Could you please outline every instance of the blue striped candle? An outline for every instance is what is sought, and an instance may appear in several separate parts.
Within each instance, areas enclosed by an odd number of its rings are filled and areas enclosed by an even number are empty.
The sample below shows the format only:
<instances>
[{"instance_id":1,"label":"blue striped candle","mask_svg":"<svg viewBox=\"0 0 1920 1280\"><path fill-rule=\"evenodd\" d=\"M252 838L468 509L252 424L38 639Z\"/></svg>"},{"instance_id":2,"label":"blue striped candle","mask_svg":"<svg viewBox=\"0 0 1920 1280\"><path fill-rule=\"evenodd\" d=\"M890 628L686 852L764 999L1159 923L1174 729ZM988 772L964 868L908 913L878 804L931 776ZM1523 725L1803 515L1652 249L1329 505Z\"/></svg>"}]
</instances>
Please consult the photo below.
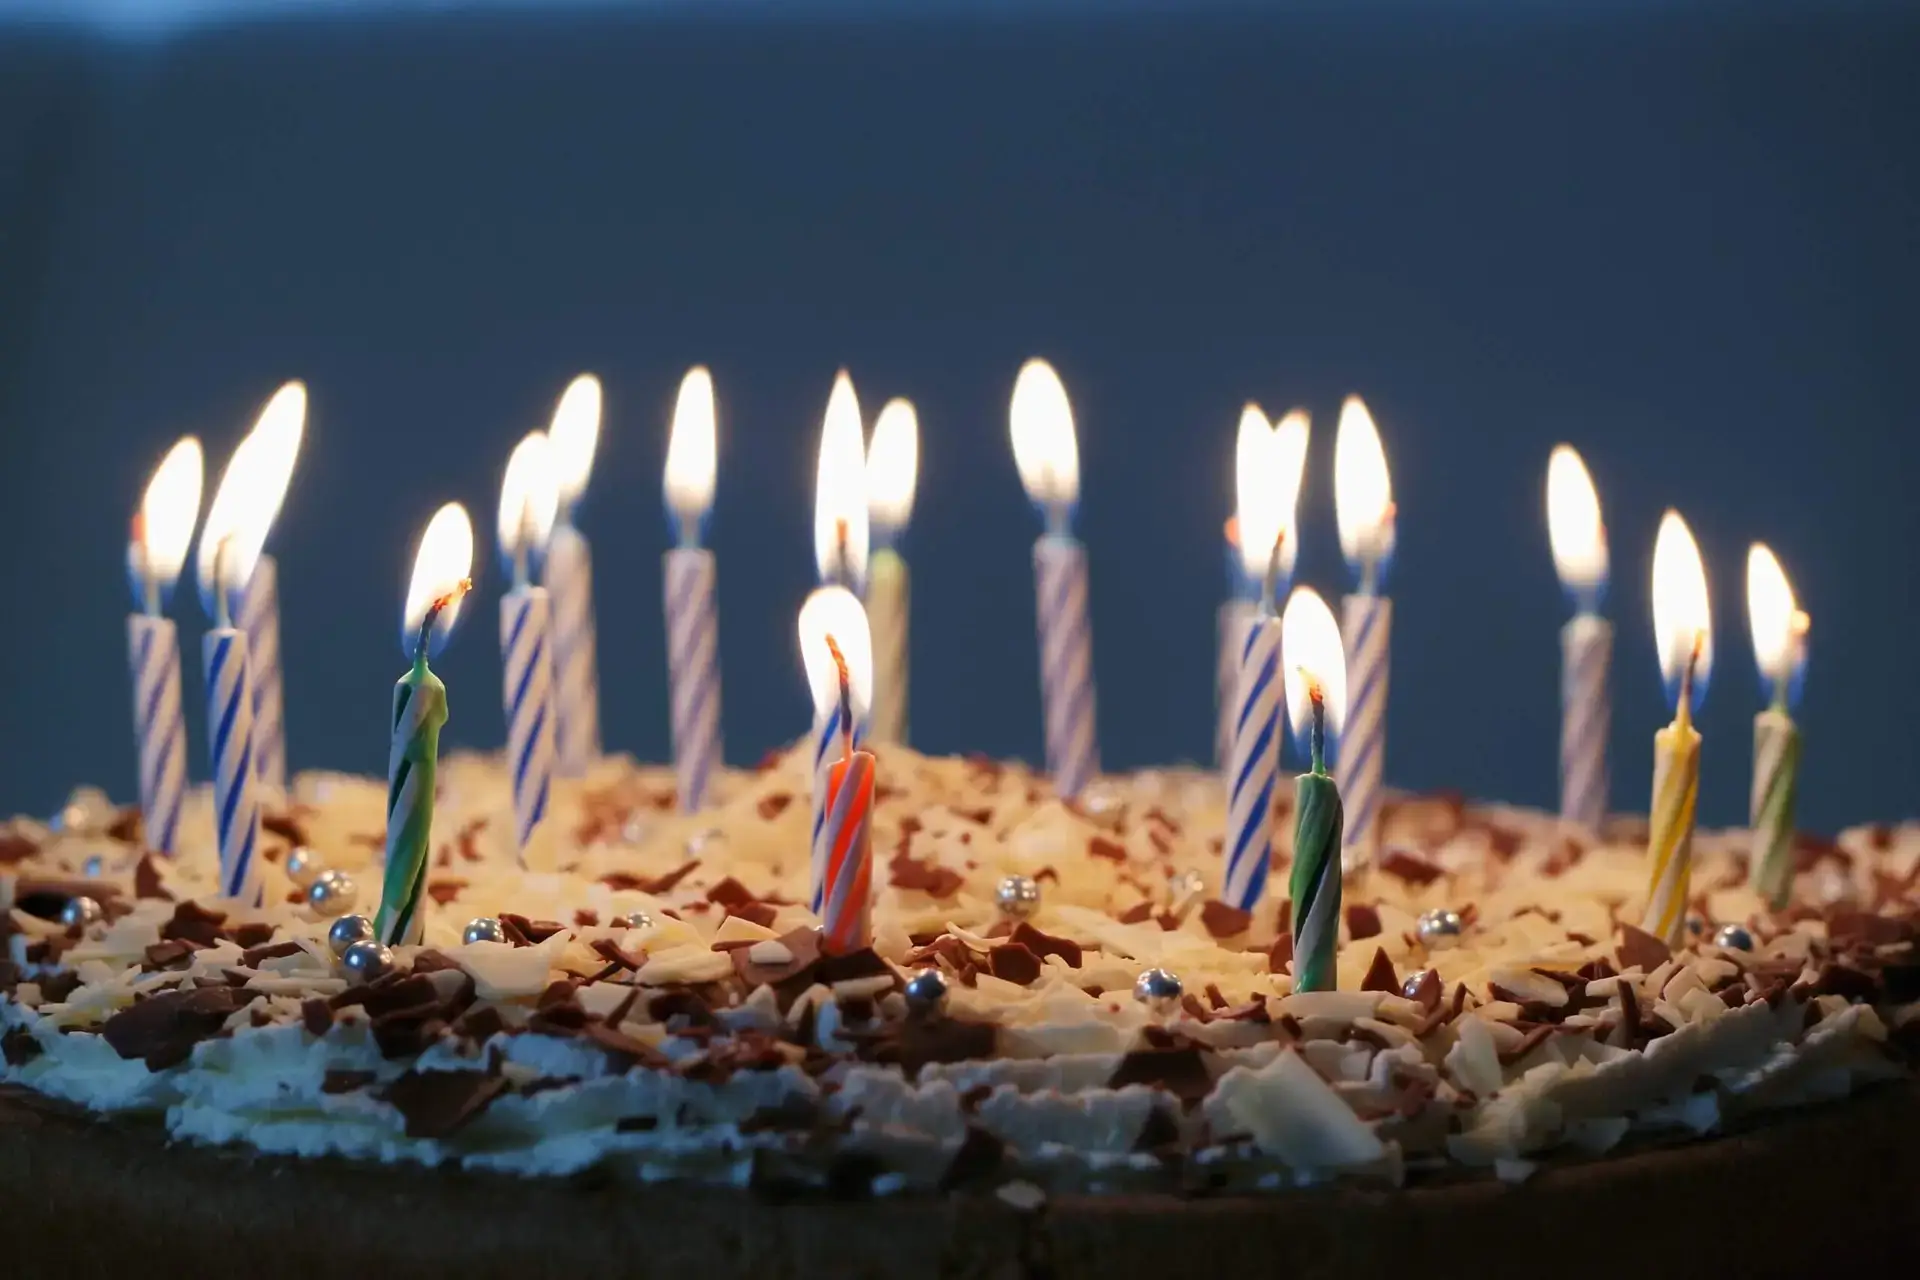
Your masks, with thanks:
<instances>
[{"instance_id":1,"label":"blue striped candle","mask_svg":"<svg viewBox=\"0 0 1920 1280\"><path fill-rule=\"evenodd\" d=\"M134 691L134 715L138 762L138 780L146 846L168 855L178 853L178 827L187 784L186 747L177 627L164 617L135 614L129 617L129 649Z\"/></svg>"},{"instance_id":2,"label":"blue striped candle","mask_svg":"<svg viewBox=\"0 0 1920 1280\"><path fill-rule=\"evenodd\" d=\"M1268 606L1246 629L1233 703L1236 709L1233 742L1228 769L1228 818L1223 901L1242 910L1253 911L1263 899L1271 861L1273 796L1279 769L1280 708L1283 683L1280 678L1281 624Z\"/></svg>"},{"instance_id":3,"label":"blue striped candle","mask_svg":"<svg viewBox=\"0 0 1920 1280\"><path fill-rule=\"evenodd\" d=\"M1233 598L1222 603L1217 612L1216 708L1215 764L1224 772L1229 768L1240 709L1235 698L1248 633L1257 616L1257 607L1252 600Z\"/></svg>"},{"instance_id":4,"label":"blue striped candle","mask_svg":"<svg viewBox=\"0 0 1920 1280\"><path fill-rule=\"evenodd\" d=\"M272 556L261 554L239 602L238 626L247 635L248 661L252 690L253 746L258 780L273 793L284 795L287 782L287 759L284 718L284 684L281 661L280 614L277 591L277 564Z\"/></svg>"},{"instance_id":5,"label":"blue striped candle","mask_svg":"<svg viewBox=\"0 0 1920 1280\"><path fill-rule=\"evenodd\" d=\"M722 761L720 725L721 692L717 642L716 561L711 551L687 545L667 552L664 559L665 601L671 726L678 798L682 812L694 812L704 805L710 784Z\"/></svg>"},{"instance_id":6,"label":"blue striped candle","mask_svg":"<svg viewBox=\"0 0 1920 1280\"><path fill-rule=\"evenodd\" d=\"M1095 694L1088 613L1087 561L1083 545L1064 534L1047 534L1034 547L1038 626L1047 763L1058 793L1067 799L1077 796L1100 772L1095 719Z\"/></svg>"},{"instance_id":7,"label":"blue striped candle","mask_svg":"<svg viewBox=\"0 0 1920 1280\"><path fill-rule=\"evenodd\" d=\"M247 640L244 632L223 619L203 637L203 659L208 702L208 736L221 893L226 897L245 906L259 906L263 900L263 883L258 863L261 826L252 743L252 697Z\"/></svg>"},{"instance_id":8,"label":"blue striped candle","mask_svg":"<svg viewBox=\"0 0 1920 1280\"><path fill-rule=\"evenodd\" d=\"M1547 470L1546 505L1550 545L1557 574L1575 608L1575 615L1562 630L1562 723L1560 744L1561 820L1570 825L1598 832L1607 814L1609 793L1607 746L1610 724L1609 672L1613 629L1599 613L1608 583L1609 553L1596 490L1579 453L1563 443L1552 450Z\"/></svg>"},{"instance_id":9,"label":"blue striped candle","mask_svg":"<svg viewBox=\"0 0 1920 1280\"><path fill-rule=\"evenodd\" d=\"M504 708L507 726L507 757L515 816L515 841L523 859L547 810L555 764L551 651L551 608L548 593L542 588L522 584L507 593L501 601L501 640L504 674Z\"/></svg>"},{"instance_id":10,"label":"blue striped candle","mask_svg":"<svg viewBox=\"0 0 1920 1280\"><path fill-rule=\"evenodd\" d=\"M569 522L555 528L547 555L543 578L552 597L557 767L562 777L581 778L601 754L596 628L593 615L591 553L585 537Z\"/></svg>"},{"instance_id":11,"label":"blue striped candle","mask_svg":"<svg viewBox=\"0 0 1920 1280\"><path fill-rule=\"evenodd\" d=\"M1342 752L1345 813L1343 864L1348 872L1368 864L1377 852L1384 787L1385 727L1388 691L1391 603L1381 593L1396 538L1396 514L1388 469L1377 429L1363 401L1352 395L1343 404L1337 428L1335 462L1336 507L1342 551L1358 578L1358 590L1344 599L1341 628L1345 652L1347 700Z\"/></svg>"}]
</instances>

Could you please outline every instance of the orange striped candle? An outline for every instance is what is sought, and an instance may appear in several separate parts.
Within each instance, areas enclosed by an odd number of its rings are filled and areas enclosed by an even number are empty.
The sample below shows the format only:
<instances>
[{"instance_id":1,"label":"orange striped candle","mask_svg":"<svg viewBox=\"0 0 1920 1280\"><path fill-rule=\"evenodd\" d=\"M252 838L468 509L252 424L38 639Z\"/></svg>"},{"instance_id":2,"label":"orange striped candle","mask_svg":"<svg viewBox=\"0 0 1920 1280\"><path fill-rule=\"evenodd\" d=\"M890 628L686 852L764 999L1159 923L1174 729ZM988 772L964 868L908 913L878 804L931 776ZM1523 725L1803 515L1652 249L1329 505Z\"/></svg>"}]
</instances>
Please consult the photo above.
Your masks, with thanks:
<instances>
[{"instance_id":1,"label":"orange striped candle","mask_svg":"<svg viewBox=\"0 0 1920 1280\"><path fill-rule=\"evenodd\" d=\"M875 756L870 752L854 749L850 675L847 660L834 634L824 636L836 670L840 695L843 755L829 770L823 805L823 843L827 854L821 904L823 947L830 953L845 954L871 945L871 850L870 820L873 804Z\"/></svg>"}]
</instances>

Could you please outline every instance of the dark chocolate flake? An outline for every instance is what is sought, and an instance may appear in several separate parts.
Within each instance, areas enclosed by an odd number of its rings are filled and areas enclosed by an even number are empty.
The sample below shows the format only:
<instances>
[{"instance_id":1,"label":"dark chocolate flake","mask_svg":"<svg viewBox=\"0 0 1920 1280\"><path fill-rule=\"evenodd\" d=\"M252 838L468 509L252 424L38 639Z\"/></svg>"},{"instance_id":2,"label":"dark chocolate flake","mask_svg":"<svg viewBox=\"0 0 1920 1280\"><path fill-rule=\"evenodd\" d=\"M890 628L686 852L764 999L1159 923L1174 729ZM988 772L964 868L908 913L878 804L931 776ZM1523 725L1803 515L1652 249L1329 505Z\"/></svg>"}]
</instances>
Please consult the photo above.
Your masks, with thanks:
<instances>
[{"instance_id":1,"label":"dark chocolate flake","mask_svg":"<svg viewBox=\"0 0 1920 1280\"><path fill-rule=\"evenodd\" d=\"M1142 1084L1163 1088L1186 1103L1197 1103L1212 1089L1212 1081L1197 1046L1190 1043L1173 1047L1136 1050L1125 1054L1108 1083L1108 1088L1119 1089L1132 1084Z\"/></svg>"},{"instance_id":2,"label":"dark chocolate flake","mask_svg":"<svg viewBox=\"0 0 1920 1280\"><path fill-rule=\"evenodd\" d=\"M383 1096L405 1119L408 1138L442 1139L454 1134L482 1113L509 1086L506 1078L469 1071L431 1071L409 1070L390 1085Z\"/></svg>"},{"instance_id":3,"label":"dark chocolate flake","mask_svg":"<svg viewBox=\"0 0 1920 1280\"><path fill-rule=\"evenodd\" d=\"M1382 931L1382 925L1378 912L1373 906L1364 904L1354 904L1346 908L1345 913L1350 939L1355 942L1376 936Z\"/></svg>"},{"instance_id":4,"label":"dark chocolate flake","mask_svg":"<svg viewBox=\"0 0 1920 1280\"><path fill-rule=\"evenodd\" d=\"M17 1026L0 1035L0 1055L8 1066L15 1067L25 1066L44 1051L33 1034L27 1027Z\"/></svg>"},{"instance_id":5,"label":"dark chocolate flake","mask_svg":"<svg viewBox=\"0 0 1920 1280\"><path fill-rule=\"evenodd\" d=\"M1361 984L1361 990L1401 994L1401 985L1392 962L1383 948L1377 946L1371 964Z\"/></svg>"},{"instance_id":6,"label":"dark chocolate flake","mask_svg":"<svg viewBox=\"0 0 1920 1280\"><path fill-rule=\"evenodd\" d=\"M180 902L168 922L160 928L161 939L181 939L210 947L222 939L221 926L226 918L224 913L205 908L190 900Z\"/></svg>"},{"instance_id":7,"label":"dark chocolate flake","mask_svg":"<svg viewBox=\"0 0 1920 1280\"><path fill-rule=\"evenodd\" d=\"M1252 913L1215 899L1209 899L1203 905L1200 913L1202 925L1215 940L1235 937L1246 933L1252 922Z\"/></svg>"},{"instance_id":8,"label":"dark chocolate flake","mask_svg":"<svg viewBox=\"0 0 1920 1280\"><path fill-rule=\"evenodd\" d=\"M163 992L149 997L112 1016L103 1026L100 1034L122 1059L143 1059L150 1071L159 1071L185 1062L195 1045L218 1034L229 1017L259 994L228 985Z\"/></svg>"},{"instance_id":9,"label":"dark chocolate flake","mask_svg":"<svg viewBox=\"0 0 1920 1280\"><path fill-rule=\"evenodd\" d=\"M1632 924L1622 923L1620 927L1621 939L1618 949L1619 959L1623 969L1638 966L1648 974L1672 957L1671 948L1662 940Z\"/></svg>"},{"instance_id":10,"label":"dark chocolate flake","mask_svg":"<svg viewBox=\"0 0 1920 1280\"><path fill-rule=\"evenodd\" d=\"M1039 977L1043 967L1039 957L1025 946L1015 941L994 946L988 953L988 970L995 977L1023 986L1029 985Z\"/></svg>"}]
</instances>

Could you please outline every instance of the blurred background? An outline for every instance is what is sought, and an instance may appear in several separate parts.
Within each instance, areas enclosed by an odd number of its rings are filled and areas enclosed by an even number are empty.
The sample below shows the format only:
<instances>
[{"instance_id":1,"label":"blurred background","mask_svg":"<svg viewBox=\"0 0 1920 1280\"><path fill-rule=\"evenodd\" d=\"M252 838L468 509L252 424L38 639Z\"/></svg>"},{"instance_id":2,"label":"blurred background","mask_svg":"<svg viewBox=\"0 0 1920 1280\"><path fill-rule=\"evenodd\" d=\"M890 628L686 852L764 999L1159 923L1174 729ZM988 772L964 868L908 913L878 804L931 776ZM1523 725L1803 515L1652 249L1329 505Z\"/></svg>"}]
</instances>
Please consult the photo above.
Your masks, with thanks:
<instances>
[{"instance_id":1,"label":"blurred background","mask_svg":"<svg viewBox=\"0 0 1920 1280\"><path fill-rule=\"evenodd\" d=\"M1920 383L1920 22L1908 8L1862 3L1286 5L1173 4L400 5L10 0L0 14L0 538L5 550L0 810L51 811L77 781L134 795L124 620L126 526L151 469L177 434L199 432L216 470L280 380L307 380L309 435L271 546L279 558L292 765L380 771L401 597L418 531L439 502L461 498L490 531L506 454L583 368L604 379L607 417L581 524L595 547L605 732L611 748L666 756L660 470L673 391L688 364L711 365L721 406L717 549L727 755L744 764L806 728L793 614L810 585L814 449L833 371L850 368L869 417L894 394L917 402L923 437L919 499L904 550L914 569L914 745L1037 758L1041 743L1029 544L1038 531L1007 448L1006 399L1021 360L1042 353L1062 372L1078 414L1102 745L1110 767L1207 757L1234 427L1243 401L1314 414L1298 581L1344 591L1331 502L1332 426L1342 396L1362 392L1380 424L1400 506L1388 782L1550 805L1556 796L1558 629L1567 614L1547 548L1542 492L1548 449L1572 440L1593 469L1611 530L1615 622L1614 805L1646 807L1651 733L1665 718L1649 617L1651 539L1663 507L1685 512L1707 557L1720 655L1706 706L1702 820L1743 820L1757 688L1742 592L1747 542L1773 544L1813 618L1802 814L1818 830L1920 809L1912 556ZM455 745L503 740L495 604L504 574L493 562L445 659ZM194 775L204 777L197 602L183 589L172 607L183 626Z\"/></svg>"}]
</instances>

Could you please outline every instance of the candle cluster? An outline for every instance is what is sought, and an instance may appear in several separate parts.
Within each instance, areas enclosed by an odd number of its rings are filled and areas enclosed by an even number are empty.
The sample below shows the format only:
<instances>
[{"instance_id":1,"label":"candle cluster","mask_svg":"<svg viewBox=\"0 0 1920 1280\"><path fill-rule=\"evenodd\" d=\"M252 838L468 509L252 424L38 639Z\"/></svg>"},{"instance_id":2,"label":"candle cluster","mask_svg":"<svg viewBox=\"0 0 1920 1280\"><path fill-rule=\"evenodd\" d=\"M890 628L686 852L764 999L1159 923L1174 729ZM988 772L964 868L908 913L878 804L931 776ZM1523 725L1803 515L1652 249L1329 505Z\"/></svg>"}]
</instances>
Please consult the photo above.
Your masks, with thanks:
<instances>
[{"instance_id":1,"label":"candle cluster","mask_svg":"<svg viewBox=\"0 0 1920 1280\"><path fill-rule=\"evenodd\" d=\"M1397 537L1397 510L1380 432L1363 401L1349 396L1340 411L1333 457L1339 544L1356 582L1336 613L1309 587L1290 588L1310 423L1301 409L1272 424L1256 404L1242 411L1235 451L1236 513L1228 522L1231 593L1220 614L1216 751L1228 804L1220 898L1249 913L1267 899L1282 740L1289 725L1309 764L1297 780L1289 895L1296 990L1332 986L1343 877L1366 869L1377 851L1383 798L1391 604L1383 592ZM870 939L875 756L864 744L907 740L910 578L902 547L919 477L919 420L910 401L889 400L867 436L852 379L842 370L829 392L819 445L813 544L820 584L798 611L800 651L812 697L811 902L830 950L856 950ZM542 829L555 779L585 776L602 753L590 551L578 518L602 427L603 391L593 375L580 375L563 392L548 429L531 433L511 452L501 485L495 541L511 582L499 605L507 761L522 866L542 866ZM305 430L306 389L296 381L275 392L228 462L200 533L196 576L213 625L203 640L216 834L223 891L242 906L260 901L258 854L263 806L287 791L278 635L277 567L263 549L286 493ZM1099 774L1086 547L1072 534L1081 476L1072 407L1058 373L1037 358L1019 369L1008 406L1012 451L1022 484L1045 521L1033 553L1046 763L1062 800L1080 798ZM713 507L718 455L714 379L697 366L680 383L666 448L662 491L674 538L662 572L674 765L682 811L701 809L721 764L716 561L702 539ZM425 528L401 619L408 670L396 685L391 711L385 887L373 934L385 946L419 941L445 687L428 667L457 618L475 557L466 509L448 503ZM141 802L149 845L174 853L187 777L177 631L163 613L194 536L204 468L198 440L182 439L156 470L134 522L127 555L137 609L128 625ZM1676 944L1686 928L1701 738L1693 720L1712 671L1713 639L1704 566L1686 522L1670 511L1660 526L1652 568L1653 625L1674 721L1656 735L1643 928ZM1610 562L1598 495L1580 456L1563 444L1547 462L1547 516L1554 565L1575 609L1562 634L1561 820L1594 831L1607 817L1612 628L1602 615ZM1748 615L1767 705L1755 720L1751 881L1776 906L1789 900L1800 735L1792 719L1805 672L1807 621L1773 552L1756 543L1748 558Z\"/></svg>"}]
</instances>

